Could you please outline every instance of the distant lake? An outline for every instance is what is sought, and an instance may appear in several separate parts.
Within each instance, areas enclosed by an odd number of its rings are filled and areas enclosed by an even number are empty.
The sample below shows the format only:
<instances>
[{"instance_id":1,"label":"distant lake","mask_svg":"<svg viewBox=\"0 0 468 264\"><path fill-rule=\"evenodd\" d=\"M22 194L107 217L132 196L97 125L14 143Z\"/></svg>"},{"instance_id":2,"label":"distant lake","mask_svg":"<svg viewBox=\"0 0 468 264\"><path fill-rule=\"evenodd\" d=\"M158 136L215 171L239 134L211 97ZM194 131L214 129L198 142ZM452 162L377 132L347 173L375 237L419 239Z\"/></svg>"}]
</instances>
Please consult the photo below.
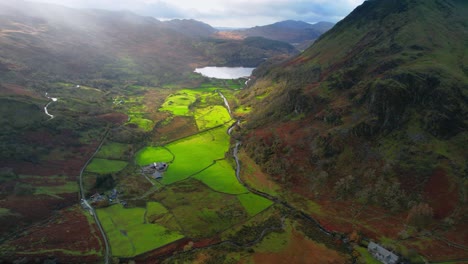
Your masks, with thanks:
<instances>
[{"instance_id":1,"label":"distant lake","mask_svg":"<svg viewBox=\"0 0 468 264\"><path fill-rule=\"evenodd\" d=\"M207 77L221 79L236 79L244 77L249 77L252 73L252 71L256 68L236 67L205 67L203 68L197 68L196 67L195 72Z\"/></svg>"}]
</instances>

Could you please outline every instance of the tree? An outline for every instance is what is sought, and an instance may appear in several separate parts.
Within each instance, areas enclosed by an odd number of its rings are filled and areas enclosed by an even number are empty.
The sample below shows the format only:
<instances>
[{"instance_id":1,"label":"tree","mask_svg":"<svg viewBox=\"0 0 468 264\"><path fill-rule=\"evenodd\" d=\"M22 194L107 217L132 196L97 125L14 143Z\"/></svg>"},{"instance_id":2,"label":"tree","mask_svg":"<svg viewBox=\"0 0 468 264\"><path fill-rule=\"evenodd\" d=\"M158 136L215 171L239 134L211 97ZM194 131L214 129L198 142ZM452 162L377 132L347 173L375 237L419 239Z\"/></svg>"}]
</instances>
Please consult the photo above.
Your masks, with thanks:
<instances>
[{"instance_id":1,"label":"tree","mask_svg":"<svg viewBox=\"0 0 468 264\"><path fill-rule=\"evenodd\" d=\"M340 179L335 183L334 190L336 194L339 199L345 199L350 196L354 194L356 186L356 180L354 176L352 175L347 175L349 176Z\"/></svg>"},{"instance_id":2,"label":"tree","mask_svg":"<svg viewBox=\"0 0 468 264\"><path fill-rule=\"evenodd\" d=\"M424 228L428 226L431 222L433 217L433 210L428 204L424 203L419 203L411 208L408 214L407 221L408 224L418 228Z\"/></svg>"}]
</instances>

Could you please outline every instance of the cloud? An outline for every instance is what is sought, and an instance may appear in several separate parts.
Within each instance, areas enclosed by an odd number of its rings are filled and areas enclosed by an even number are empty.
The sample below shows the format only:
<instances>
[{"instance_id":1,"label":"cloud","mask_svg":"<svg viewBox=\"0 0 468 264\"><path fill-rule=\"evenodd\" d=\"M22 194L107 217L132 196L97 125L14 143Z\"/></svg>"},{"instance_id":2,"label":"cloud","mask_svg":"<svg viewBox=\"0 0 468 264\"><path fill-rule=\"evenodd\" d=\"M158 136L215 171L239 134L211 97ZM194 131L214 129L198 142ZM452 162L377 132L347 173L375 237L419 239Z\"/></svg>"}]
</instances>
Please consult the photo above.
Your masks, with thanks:
<instances>
[{"instance_id":1,"label":"cloud","mask_svg":"<svg viewBox=\"0 0 468 264\"><path fill-rule=\"evenodd\" d=\"M289 19L311 22L325 21L336 22L344 17L365 0L336 0L332 1L326 0L205 0L201 1L185 0L68 0L32 0L37 1L51 2L71 7L86 8L94 8L114 10L129 10L139 14L153 16L159 19L192 18L202 21L214 26L248 27L258 25L262 25Z\"/></svg>"}]
</instances>

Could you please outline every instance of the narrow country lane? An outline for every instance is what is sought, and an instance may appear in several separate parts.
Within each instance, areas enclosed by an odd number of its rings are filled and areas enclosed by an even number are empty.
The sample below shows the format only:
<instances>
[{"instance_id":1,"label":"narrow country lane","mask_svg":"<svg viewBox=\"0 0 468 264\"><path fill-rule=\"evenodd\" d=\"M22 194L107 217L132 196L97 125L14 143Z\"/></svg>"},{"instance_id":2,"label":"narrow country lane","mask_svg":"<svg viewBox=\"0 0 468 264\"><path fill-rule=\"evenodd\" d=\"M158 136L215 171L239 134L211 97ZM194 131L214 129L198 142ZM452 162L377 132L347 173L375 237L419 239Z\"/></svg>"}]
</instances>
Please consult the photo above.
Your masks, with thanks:
<instances>
[{"instance_id":1,"label":"narrow country lane","mask_svg":"<svg viewBox=\"0 0 468 264\"><path fill-rule=\"evenodd\" d=\"M109 130L108 128L102 138L100 143L96 150L83 166L80 172L79 176L80 194L82 207L87 209L89 213L93 216L97 226L102 236L105 245L104 264L108 264L111 256L111 250L109 245L107 236L103 228L95 210L87 201L85 195L84 187L83 182L83 174L86 168L91 161L101 148L107 136Z\"/></svg>"}]
</instances>

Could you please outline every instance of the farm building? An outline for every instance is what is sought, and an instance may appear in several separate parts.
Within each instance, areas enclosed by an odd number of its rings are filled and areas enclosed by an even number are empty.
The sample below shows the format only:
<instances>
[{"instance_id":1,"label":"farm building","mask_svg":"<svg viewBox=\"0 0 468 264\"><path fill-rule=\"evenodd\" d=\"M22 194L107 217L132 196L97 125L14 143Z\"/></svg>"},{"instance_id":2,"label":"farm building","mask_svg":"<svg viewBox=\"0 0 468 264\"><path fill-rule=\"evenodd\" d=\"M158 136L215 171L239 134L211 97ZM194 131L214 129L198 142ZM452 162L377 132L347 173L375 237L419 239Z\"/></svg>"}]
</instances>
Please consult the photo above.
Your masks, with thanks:
<instances>
[{"instance_id":1,"label":"farm building","mask_svg":"<svg viewBox=\"0 0 468 264\"><path fill-rule=\"evenodd\" d=\"M152 163L143 167L142 166L142 171L144 174L148 174L152 176L153 178L158 180L163 178L163 174L168 168L168 164L163 162L155 162L153 163Z\"/></svg>"},{"instance_id":2,"label":"farm building","mask_svg":"<svg viewBox=\"0 0 468 264\"><path fill-rule=\"evenodd\" d=\"M156 163L156 162L151 165L153 169L158 170L156 171L162 172L166 171L168 166L167 163L161 162Z\"/></svg>"},{"instance_id":3,"label":"farm building","mask_svg":"<svg viewBox=\"0 0 468 264\"><path fill-rule=\"evenodd\" d=\"M370 242L368 245L368 250L372 255L375 258L381 262L385 264L394 264L398 263L399 257L395 254L386 249L378 244L374 243L375 242Z\"/></svg>"},{"instance_id":4,"label":"farm building","mask_svg":"<svg viewBox=\"0 0 468 264\"><path fill-rule=\"evenodd\" d=\"M163 177L161 172L157 171L155 171L152 175L154 179L162 179Z\"/></svg>"}]
</instances>

